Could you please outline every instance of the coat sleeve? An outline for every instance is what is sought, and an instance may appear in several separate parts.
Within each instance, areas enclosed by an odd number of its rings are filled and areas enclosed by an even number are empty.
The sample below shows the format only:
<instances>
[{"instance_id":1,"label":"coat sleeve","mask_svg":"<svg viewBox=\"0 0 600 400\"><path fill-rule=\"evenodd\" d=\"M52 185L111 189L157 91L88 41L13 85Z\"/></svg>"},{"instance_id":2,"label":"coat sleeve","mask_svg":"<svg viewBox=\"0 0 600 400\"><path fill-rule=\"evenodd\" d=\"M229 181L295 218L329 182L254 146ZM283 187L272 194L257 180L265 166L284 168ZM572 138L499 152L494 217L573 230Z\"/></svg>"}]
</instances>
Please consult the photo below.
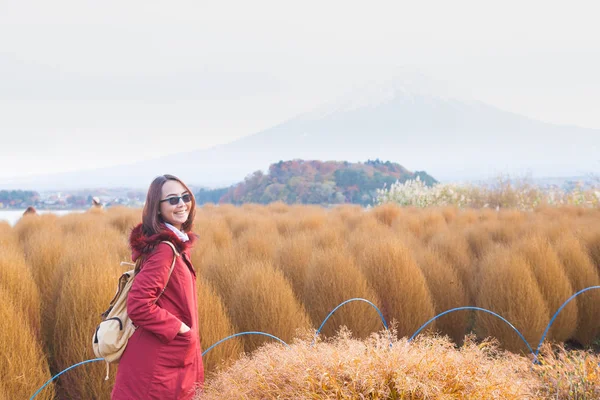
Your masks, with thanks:
<instances>
[{"instance_id":1,"label":"coat sleeve","mask_svg":"<svg viewBox=\"0 0 600 400\"><path fill-rule=\"evenodd\" d=\"M179 331L182 321L166 310L154 303L166 284L173 259L173 251L168 245L160 243L144 262L142 268L135 278L127 298L127 313L134 324L153 333L163 342L167 343L174 339Z\"/></svg>"}]
</instances>

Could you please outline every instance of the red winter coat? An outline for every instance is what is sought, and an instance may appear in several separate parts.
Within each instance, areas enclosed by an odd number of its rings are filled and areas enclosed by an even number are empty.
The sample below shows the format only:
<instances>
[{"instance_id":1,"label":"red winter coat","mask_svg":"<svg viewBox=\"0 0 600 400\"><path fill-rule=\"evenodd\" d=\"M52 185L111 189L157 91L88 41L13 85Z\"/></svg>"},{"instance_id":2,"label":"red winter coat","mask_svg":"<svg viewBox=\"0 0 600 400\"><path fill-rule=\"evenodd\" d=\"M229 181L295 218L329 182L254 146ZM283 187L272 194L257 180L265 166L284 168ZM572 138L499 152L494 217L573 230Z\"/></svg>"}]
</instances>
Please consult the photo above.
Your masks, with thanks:
<instances>
[{"instance_id":1,"label":"red winter coat","mask_svg":"<svg viewBox=\"0 0 600 400\"><path fill-rule=\"evenodd\" d=\"M194 269L190 261L190 249L195 239L194 234L189 234L190 240L184 243L171 231L165 227L164 231L149 237L143 235L140 224L131 232L130 243L133 261L144 254L145 259L128 295L127 308L130 319L138 327L129 341L120 361L112 394L112 400L157 399L163 400L174 399L191 399L197 386L202 385L204 381L204 374L198 330L196 277ZM154 305L154 302L167 281L174 254L169 244L159 243L164 240L172 242L181 254L177 259L166 289ZM178 334L182 321L192 329L188 333Z\"/></svg>"}]
</instances>

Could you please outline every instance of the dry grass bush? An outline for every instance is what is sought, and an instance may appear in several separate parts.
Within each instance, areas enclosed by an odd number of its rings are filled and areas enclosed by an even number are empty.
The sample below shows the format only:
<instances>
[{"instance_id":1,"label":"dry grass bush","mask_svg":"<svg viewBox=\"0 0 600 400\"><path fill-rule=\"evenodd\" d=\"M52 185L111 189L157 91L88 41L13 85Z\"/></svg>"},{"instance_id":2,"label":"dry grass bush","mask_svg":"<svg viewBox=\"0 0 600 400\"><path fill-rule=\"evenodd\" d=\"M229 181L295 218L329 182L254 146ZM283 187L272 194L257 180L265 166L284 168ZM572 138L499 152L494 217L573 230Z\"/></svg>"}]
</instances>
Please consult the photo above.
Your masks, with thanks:
<instances>
[{"instance_id":1,"label":"dry grass bush","mask_svg":"<svg viewBox=\"0 0 600 400\"><path fill-rule=\"evenodd\" d=\"M477 220L480 222L490 221L494 221L498 220L499 216L499 213L495 209L485 208L484 209L475 211L477 216Z\"/></svg>"},{"instance_id":2,"label":"dry grass bush","mask_svg":"<svg viewBox=\"0 0 600 400\"><path fill-rule=\"evenodd\" d=\"M310 329L310 320L304 308L296 299L291 287L281 272L268 263L254 261L249 264L245 265L241 273L233 285L233 293L229 308L233 320L238 332L247 331L257 331L269 333L288 343L295 335L297 329ZM245 351L252 351L267 341L273 340L264 336L252 335L247 335L242 337Z\"/></svg>"},{"instance_id":3,"label":"dry grass bush","mask_svg":"<svg viewBox=\"0 0 600 400\"><path fill-rule=\"evenodd\" d=\"M196 207L197 215L201 212L206 212L210 214L216 214L220 208L220 205L209 202L210 203L205 203L201 205L197 203L197 209Z\"/></svg>"},{"instance_id":4,"label":"dry grass bush","mask_svg":"<svg viewBox=\"0 0 600 400\"><path fill-rule=\"evenodd\" d=\"M224 303L228 306L233 293L233 286L242 271L245 260L245 255L235 249L234 247L222 249L218 249L214 247L205 252L199 264L194 264L201 276L211 284L222 299Z\"/></svg>"},{"instance_id":5,"label":"dry grass bush","mask_svg":"<svg viewBox=\"0 0 600 400\"><path fill-rule=\"evenodd\" d=\"M368 212L363 214L356 218L356 220L353 224L353 230L345 230L345 235L346 241L348 241L358 234L362 232L373 232L373 234L384 234L389 237L390 231L390 227L382 223L375 217L373 213ZM395 226L397 221L402 221L400 220L395 220L392 225ZM341 226L344 227L343 223Z\"/></svg>"},{"instance_id":6,"label":"dry grass bush","mask_svg":"<svg viewBox=\"0 0 600 400\"><path fill-rule=\"evenodd\" d=\"M218 250L212 242L208 239L200 240L195 244L194 249L198 249L200 251L191 251L191 260L194 267L198 276L204 276L206 271L206 267L209 261ZM202 241L202 243L198 242Z\"/></svg>"},{"instance_id":7,"label":"dry grass bush","mask_svg":"<svg viewBox=\"0 0 600 400\"><path fill-rule=\"evenodd\" d=\"M463 231L463 235L469 246L470 251L473 256L477 259L481 259L486 253L489 248L492 247L493 243L492 239L487 229L483 226L470 226Z\"/></svg>"},{"instance_id":8,"label":"dry grass bush","mask_svg":"<svg viewBox=\"0 0 600 400\"><path fill-rule=\"evenodd\" d=\"M9 394L7 390L4 386L2 382L0 382L0 400L11 400L12 398L10 394Z\"/></svg>"},{"instance_id":9,"label":"dry grass bush","mask_svg":"<svg viewBox=\"0 0 600 400\"><path fill-rule=\"evenodd\" d=\"M33 218L22 218L14 227L22 246L27 265L39 290L40 298L41 331L45 349L52 371L56 371L54 363L54 331L56 323L56 305L62 282L63 271L59 264L65 248L64 236L59 226L58 217L52 214L48 214Z\"/></svg>"},{"instance_id":10,"label":"dry grass bush","mask_svg":"<svg viewBox=\"0 0 600 400\"><path fill-rule=\"evenodd\" d=\"M453 224L462 228L472 225L479 221L484 212L491 210L486 209L477 209L479 210L471 209L462 209L457 215L456 219L452 221L452 225Z\"/></svg>"},{"instance_id":11,"label":"dry grass bush","mask_svg":"<svg viewBox=\"0 0 600 400\"><path fill-rule=\"evenodd\" d=\"M392 230L386 226L376 221L375 218L365 218L364 220L356 230L351 233L346 232L345 239L348 251L358 260L372 244L370 243L388 239L393 236L405 238L414 238L411 232L396 232L395 229L399 227L396 223Z\"/></svg>"},{"instance_id":12,"label":"dry grass bush","mask_svg":"<svg viewBox=\"0 0 600 400\"><path fill-rule=\"evenodd\" d=\"M290 206L285 203L281 201L271 203L265 207L272 214L284 214L289 212L291 208Z\"/></svg>"},{"instance_id":13,"label":"dry grass bush","mask_svg":"<svg viewBox=\"0 0 600 400\"><path fill-rule=\"evenodd\" d=\"M91 346L91 336L100 320L100 313L104 311L114 292L118 278L127 268L120 266L120 261L130 259L129 252L124 239L117 231L107 225L102 215L80 215L79 220L70 218L60 222L65 231L74 233L66 236L65 241L69 242L61 261L61 266L65 272L56 310L56 320L53 340L55 344L55 365L61 370L80 361L95 358ZM83 368L77 368L62 376L60 383L61 392L68 398L86 399L90 398L101 399L109 399L113 379L105 382L106 364L95 363ZM70 222L75 224L74 230L69 229ZM116 368L111 368L113 378Z\"/></svg>"},{"instance_id":14,"label":"dry grass bush","mask_svg":"<svg viewBox=\"0 0 600 400\"><path fill-rule=\"evenodd\" d=\"M277 214L275 220L278 232L283 238L292 237L297 233L296 225L297 227L296 221L296 217L289 212L284 214Z\"/></svg>"},{"instance_id":15,"label":"dry grass bush","mask_svg":"<svg viewBox=\"0 0 600 400\"><path fill-rule=\"evenodd\" d=\"M352 232L356 227L356 226L363 218L365 213L361 207L357 205L341 205L333 208L330 215L332 219L342 221L348 232Z\"/></svg>"},{"instance_id":16,"label":"dry grass bush","mask_svg":"<svg viewBox=\"0 0 600 400\"><path fill-rule=\"evenodd\" d=\"M27 266L20 244L16 235L10 226L6 223L0 223L0 287L21 313L38 339L41 338L41 334L40 295L30 270Z\"/></svg>"},{"instance_id":17,"label":"dry grass bush","mask_svg":"<svg viewBox=\"0 0 600 400\"><path fill-rule=\"evenodd\" d=\"M217 208L216 206L209 204L205 204L207 205L203 205L200 209L212 212L222 217L227 217L225 216L231 215L238 212L238 207L235 206L231 204L219 204Z\"/></svg>"},{"instance_id":18,"label":"dry grass bush","mask_svg":"<svg viewBox=\"0 0 600 400\"><path fill-rule=\"evenodd\" d=\"M343 220L341 221L346 221L353 217L361 215L364 213L364 209L361 206L352 204L341 204L343 205L338 205L332 208L330 212L333 218Z\"/></svg>"},{"instance_id":19,"label":"dry grass bush","mask_svg":"<svg viewBox=\"0 0 600 400\"><path fill-rule=\"evenodd\" d=\"M596 220L591 220L584 225L579 233L579 236L583 245L585 246L591 259L595 265L599 274L600 274L600 227L598 224L599 219L594 219Z\"/></svg>"},{"instance_id":20,"label":"dry grass bush","mask_svg":"<svg viewBox=\"0 0 600 400\"><path fill-rule=\"evenodd\" d=\"M41 308L39 291L34 281L21 253L12 248L0 248L0 288L4 289L8 300L12 301L17 309L20 310L22 318L29 326L36 337L41 338L41 321L40 308Z\"/></svg>"},{"instance_id":21,"label":"dry grass bush","mask_svg":"<svg viewBox=\"0 0 600 400\"><path fill-rule=\"evenodd\" d=\"M431 209L425 209L422 215L419 215L420 220L422 225L420 239L427 243L428 243L435 234L440 231L445 229L447 226L446 220L444 216L441 212L439 208L433 208Z\"/></svg>"},{"instance_id":22,"label":"dry grass bush","mask_svg":"<svg viewBox=\"0 0 600 400\"><path fill-rule=\"evenodd\" d=\"M275 257L276 252L280 239L278 232L267 229L261 229L261 227L257 227L256 229L249 229L239 236L234 242L234 246L238 252L245 254L245 259L249 259L261 261L272 261Z\"/></svg>"},{"instance_id":23,"label":"dry grass bush","mask_svg":"<svg viewBox=\"0 0 600 400\"><path fill-rule=\"evenodd\" d=\"M547 222L543 225L544 229L543 233L545 237L547 237L549 241L553 244L557 242L562 235L566 232L572 232L574 229L566 224L563 220L554 220L556 221Z\"/></svg>"},{"instance_id":24,"label":"dry grass bush","mask_svg":"<svg viewBox=\"0 0 600 400\"><path fill-rule=\"evenodd\" d=\"M308 233L300 233L291 237L287 237L282 240L280 245L277 250L274 265L281 270L286 278L290 283L295 294L298 299L302 298L309 264L312 257L313 251L312 245L313 239Z\"/></svg>"},{"instance_id":25,"label":"dry grass bush","mask_svg":"<svg viewBox=\"0 0 600 400\"><path fill-rule=\"evenodd\" d=\"M438 229L444 229L447 225L446 220L442 212L442 208L438 208L424 209L407 207L402 209L402 214L391 223L392 230L397 233L407 233L411 236L416 236L420 241L428 242Z\"/></svg>"},{"instance_id":26,"label":"dry grass bush","mask_svg":"<svg viewBox=\"0 0 600 400\"><path fill-rule=\"evenodd\" d=\"M107 212L107 210L102 207L92 207L85 211L85 213L90 214L101 216Z\"/></svg>"},{"instance_id":27,"label":"dry grass bush","mask_svg":"<svg viewBox=\"0 0 600 400\"><path fill-rule=\"evenodd\" d=\"M488 231L488 233L493 242L496 243L506 245L510 245L518 238L519 234L519 229L517 223L510 222L497 220L498 221L494 221L486 222L484 226Z\"/></svg>"},{"instance_id":28,"label":"dry grass bush","mask_svg":"<svg viewBox=\"0 0 600 400\"><path fill-rule=\"evenodd\" d=\"M498 220L506 222L510 224L519 224L523 222L527 219L529 214L522 211L511 209L503 209L498 212Z\"/></svg>"},{"instance_id":29,"label":"dry grass bush","mask_svg":"<svg viewBox=\"0 0 600 400\"><path fill-rule=\"evenodd\" d=\"M370 287L364 275L358 268L345 247L315 250L308 268L302 299L314 326L318 327L335 307L347 300L353 298L363 298L370 301L380 308L381 302L375 291ZM331 336L338 330L341 325L348 327L357 337L365 337L378 330L382 327L382 323L376 311L366 303L356 301L347 304L337 310L327 322L321 333L327 336Z\"/></svg>"},{"instance_id":30,"label":"dry grass bush","mask_svg":"<svg viewBox=\"0 0 600 400\"><path fill-rule=\"evenodd\" d=\"M233 210L228 212L224 214L224 218L227 223L232 234L234 239L236 239L240 236L247 230L252 227L254 220L250 215L244 214L237 210Z\"/></svg>"},{"instance_id":31,"label":"dry grass bush","mask_svg":"<svg viewBox=\"0 0 600 400\"><path fill-rule=\"evenodd\" d=\"M107 225L107 210L94 208L81 214L73 213L62 216L58 219L58 224L64 234L69 236L76 236L88 234L96 229Z\"/></svg>"},{"instance_id":32,"label":"dry grass bush","mask_svg":"<svg viewBox=\"0 0 600 400\"><path fill-rule=\"evenodd\" d=\"M444 207L440 208L440 211L445 220L446 224L450 224L454 222L457 218L459 214L460 211L458 207L454 206L446 206L448 207Z\"/></svg>"},{"instance_id":33,"label":"dry grass bush","mask_svg":"<svg viewBox=\"0 0 600 400\"><path fill-rule=\"evenodd\" d=\"M547 215L541 212L532 215L524 224L522 228L523 237L534 235L540 235L545 238L553 245L559 237L565 232L570 232L575 230L575 225L574 221L560 214L556 215L551 214Z\"/></svg>"},{"instance_id":34,"label":"dry grass bush","mask_svg":"<svg viewBox=\"0 0 600 400\"><path fill-rule=\"evenodd\" d=\"M299 340L290 349L274 344L265 346L254 353L241 359L230 368L207 382L204 394L196 398L206 400L227 398L246 399L465 399L535 399L540 389L540 382L531 368L531 362L526 358L500 352L491 342L477 345L471 340L457 350L453 344L442 338L422 336L412 343L407 343L405 339L394 341L392 349L386 332L376 335L365 341L359 341L351 338L343 331L335 340L320 342L313 347L310 338Z\"/></svg>"},{"instance_id":35,"label":"dry grass bush","mask_svg":"<svg viewBox=\"0 0 600 400\"><path fill-rule=\"evenodd\" d=\"M238 207L237 206L238 211L245 214L252 215L266 216L270 213L269 212L264 205L259 204L255 203L245 203Z\"/></svg>"},{"instance_id":36,"label":"dry grass bush","mask_svg":"<svg viewBox=\"0 0 600 400\"><path fill-rule=\"evenodd\" d=\"M198 315L199 330L202 346L205 350L211 345L218 341L236 333L232 324L226 308L219 296L211 286L200 277L197 279ZM222 368L230 362L238 358L243 351L243 346L239 336L228 340L209 351L203 359L204 364L207 375L214 372L218 368Z\"/></svg>"},{"instance_id":37,"label":"dry grass bush","mask_svg":"<svg viewBox=\"0 0 600 400\"><path fill-rule=\"evenodd\" d=\"M375 207L371 212L374 217L381 223L389 227L391 227L394 221L401 216L401 207L393 203L386 203L386 204Z\"/></svg>"},{"instance_id":38,"label":"dry grass bush","mask_svg":"<svg viewBox=\"0 0 600 400\"><path fill-rule=\"evenodd\" d=\"M312 231L320 229L324 227L327 222L327 214L325 210L319 207L313 206L296 206L293 210L293 214L297 219L297 224L296 231Z\"/></svg>"},{"instance_id":39,"label":"dry grass bush","mask_svg":"<svg viewBox=\"0 0 600 400\"><path fill-rule=\"evenodd\" d=\"M554 208L549 207L540 210L536 210L534 221L535 226L542 228L550 239L554 242L565 232L572 232L581 239L585 239L579 235L591 233L595 230L600 213L598 209L594 210L588 210L579 208L567 207ZM574 212L578 209L584 213L580 215Z\"/></svg>"},{"instance_id":40,"label":"dry grass bush","mask_svg":"<svg viewBox=\"0 0 600 400\"><path fill-rule=\"evenodd\" d=\"M51 377L47 361L38 339L31 330L29 324L22 317L22 311L12 302L11 296L0 286L0 322L0 371L1 381L0 386L4 392L11 396L5 399L27 399ZM43 392L38 395L37 399L54 399L54 387L51 383Z\"/></svg>"},{"instance_id":41,"label":"dry grass bush","mask_svg":"<svg viewBox=\"0 0 600 400\"><path fill-rule=\"evenodd\" d=\"M58 218L55 214L44 214L42 215L29 215L25 217L20 218L13 228L17 235L20 242L24 243L31 234L36 231L41 227L44 227L50 225L49 221L53 221L52 222L57 224Z\"/></svg>"},{"instance_id":42,"label":"dry grass bush","mask_svg":"<svg viewBox=\"0 0 600 400\"><path fill-rule=\"evenodd\" d=\"M412 335L419 327L435 315L433 301L424 275L414 258L408 246L400 239L390 237L384 240L371 240L363 253L356 261L381 300L381 309L388 321L397 320L398 335L405 336Z\"/></svg>"},{"instance_id":43,"label":"dry grass bush","mask_svg":"<svg viewBox=\"0 0 600 400\"><path fill-rule=\"evenodd\" d=\"M517 249L531 267L539 288L548 308L550 318L571 295L575 293L565 272L558 256L547 240L539 235L524 237ZM577 327L577 308L576 301L572 301L563 310L554 322L548 334L548 338L560 342L565 341L573 335Z\"/></svg>"},{"instance_id":44,"label":"dry grass bush","mask_svg":"<svg viewBox=\"0 0 600 400\"><path fill-rule=\"evenodd\" d=\"M408 234L411 236L417 237L419 240L423 240L424 234L422 221L419 217L414 210L406 209L402 217L394 221L391 228L395 233L400 234Z\"/></svg>"},{"instance_id":45,"label":"dry grass bush","mask_svg":"<svg viewBox=\"0 0 600 400\"><path fill-rule=\"evenodd\" d=\"M549 219L554 219L565 215L565 211L566 207L555 207L544 204L541 204L533 210L534 215L539 215Z\"/></svg>"},{"instance_id":46,"label":"dry grass bush","mask_svg":"<svg viewBox=\"0 0 600 400\"><path fill-rule=\"evenodd\" d=\"M228 225L223 217L213 212L212 214L204 206L197 214L194 222L193 231L198 235L198 239L195 245L192 254L192 261L195 267L201 266L204 255L212 250L216 250L230 248L233 243L233 235Z\"/></svg>"},{"instance_id":47,"label":"dry grass bush","mask_svg":"<svg viewBox=\"0 0 600 400\"><path fill-rule=\"evenodd\" d=\"M343 234L344 230L343 225L339 222L332 222L327 225L321 228L312 232L313 241L312 245L316 248L326 249L327 248L337 248L345 244L346 240Z\"/></svg>"},{"instance_id":48,"label":"dry grass bush","mask_svg":"<svg viewBox=\"0 0 600 400\"><path fill-rule=\"evenodd\" d=\"M555 399L600 399L600 355L584 351L567 350L561 346L552 347L548 344L543 344L539 359L540 364L533 367L542 383L539 394L540 398Z\"/></svg>"},{"instance_id":49,"label":"dry grass bush","mask_svg":"<svg viewBox=\"0 0 600 400\"><path fill-rule=\"evenodd\" d=\"M129 237L131 231L134 227L140 223L142 217L141 213L141 209L133 209L120 206L118 207L111 207L107 212L108 224L127 237Z\"/></svg>"},{"instance_id":50,"label":"dry grass bush","mask_svg":"<svg viewBox=\"0 0 600 400\"><path fill-rule=\"evenodd\" d=\"M477 291L476 296L476 306L484 308L501 315L520 331L531 347L536 347L549 320L549 311L531 268L525 259L508 248L498 245L482 259L479 272L476 282ZM526 347L517 334L504 322L498 318L479 310L476 314L475 329L479 337L493 336L498 339L501 345L505 348L512 351L527 351Z\"/></svg>"},{"instance_id":51,"label":"dry grass bush","mask_svg":"<svg viewBox=\"0 0 600 400\"><path fill-rule=\"evenodd\" d=\"M583 247L577 238L571 233L566 233L555 243L555 249L560 259L564 266L565 271L571 283L574 293L591 286L595 286L600 285L600 279L596 270L591 260ZM595 289L584 293L577 297L578 318L577 329L573 339L584 345L590 345L600 332L600 300L600 290Z\"/></svg>"},{"instance_id":52,"label":"dry grass bush","mask_svg":"<svg viewBox=\"0 0 600 400\"><path fill-rule=\"evenodd\" d=\"M572 217L582 217L589 213L592 213L598 210L590 210L583 207L572 204L571 205L567 205L562 207L563 208L563 212Z\"/></svg>"},{"instance_id":53,"label":"dry grass bush","mask_svg":"<svg viewBox=\"0 0 600 400\"><path fill-rule=\"evenodd\" d=\"M226 248L231 246L233 242L233 236L231 232L223 219L219 219L213 218L208 226L200 225L199 228L202 235L199 236L202 238L205 233L210 234L210 239L212 239L213 244L218 248Z\"/></svg>"},{"instance_id":54,"label":"dry grass bush","mask_svg":"<svg viewBox=\"0 0 600 400\"><path fill-rule=\"evenodd\" d=\"M468 302L472 304L474 293L474 289L472 285L472 276L474 272L476 261L472 256L467 239L461 234L449 229L443 229L432 236L428 246L429 248L439 255L444 266L451 268L457 273L461 283L466 292Z\"/></svg>"},{"instance_id":55,"label":"dry grass bush","mask_svg":"<svg viewBox=\"0 0 600 400\"><path fill-rule=\"evenodd\" d=\"M455 308L471 305L467 291L454 267L445 263L443 257L435 251L423 246L419 246L415 251L417 262L425 277L433 302L436 314ZM461 344L470 327L469 320L471 313L466 311L453 312L441 317L436 320L436 327L439 332L450 337L456 343Z\"/></svg>"},{"instance_id":56,"label":"dry grass bush","mask_svg":"<svg viewBox=\"0 0 600 400\"><path fill-rule=\"evenodd\" d=\"M18 238L12 227L8 223L4 221L0 221L0 248L18 247Z\"/></svg>"},{"instance_id":57,"label":"dry grass bush","mask_svg":"<svg viewBox=\"0 0 600 400\"><path fill-rule=\"evenodd\" d=\"M283 237L292 237L296 234L303 233L308 233L320 230L325 227L326 222L330 222L327 211L319 207L309 206L292 206L285 212L276 212L268 216L276 225L278 233Z\"/></svg>"}]
</instances>

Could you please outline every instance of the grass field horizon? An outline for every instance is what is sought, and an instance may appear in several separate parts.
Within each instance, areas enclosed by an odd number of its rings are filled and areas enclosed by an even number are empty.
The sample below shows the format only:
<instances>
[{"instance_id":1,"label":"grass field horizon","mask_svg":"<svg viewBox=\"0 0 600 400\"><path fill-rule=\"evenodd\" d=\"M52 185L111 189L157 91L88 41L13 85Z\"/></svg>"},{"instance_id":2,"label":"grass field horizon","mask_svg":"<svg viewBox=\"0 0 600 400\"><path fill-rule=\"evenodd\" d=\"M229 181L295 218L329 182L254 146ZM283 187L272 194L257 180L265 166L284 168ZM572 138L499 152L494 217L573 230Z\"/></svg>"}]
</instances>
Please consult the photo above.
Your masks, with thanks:
<instances>
[{"instance_id":1,"label":"grass field horizon","mask_svg":"<svg viewBox=\"0 0 600 400\"><path fill-rule=\"evenodd\" d=\"M269 396L283 395L298 383L312 381L318 375L291 372L285 378L290 386L276 387L283 377L278 361L309 368L314 360L306 340L335 306L351 298L364 298L376 304L393 328L394 351L388 355L380 352L382 323L374 309L362 302L348 303L327 322L317 345L323 356L316 370L329 374L330 383L320 393L314 385L314 396L348 398L377 388L371 398L436 398L445 393L474 398L488 392L501 397L526 394L532 398L569 398L562 379L583 399L600 395L599 349L600 339L600 290L592 290L576 298L564 309L549 332L544 357L549 363L526 373L525 362L532 362L525 345L507 325L484 313L461 311L439 318L410 345L405 339L432 317L453 307L480 306L502 315L522 332L529 345L535 349L550 318L562 303L582 288L600 285L600 208L546 207L533 211L460 209L453 207L417 209L386 204L366 211L356 206L341 206L330 209L277 203L268 205L220 206L206 205L198 209L194 230L200 236L191 257L198 274L199 326L203 349L223 338L242 331L264 331L289 342L304 364L295 363L267 338L249 337L234 338L211 350L204 359L207 372L206 397L239 378L255 396L262 387ZM11 378L0 383L0 396L29 397L45 380L70 365L92 358L91 337L99 316L112 296L118 276L124 271L119 262L130 259L127 240L130 230L141 220L138 209L113 208L84 214L27 216L13 227L0 222L0 291L7 300L2 306L3 327L13 324L19 329L3 329L3 352L11 362L0 362L0 373ZM108 399L116 368L111 368L111 380L104 382L105 366L95 363L68 372L36 398L89 398ZM431 380L423 378L440 368L435 354L465 376L452 384L444 373ZM353 351L356 369L345 370L351 359L339 359L344 343ZM493 392L516 377L523 382L522 390L507 386L506 392ZM433 360L421 369L412 361L417 355ZM366 372L374 386L365 385L356 371ZM521 366L516 375L509 369L512 361ZM482 365L469 377L469 366ZM332 371L336 359L340 362L340 371ZM256 374L243 373L243 364Z\"/></svg>"}]
</instances>

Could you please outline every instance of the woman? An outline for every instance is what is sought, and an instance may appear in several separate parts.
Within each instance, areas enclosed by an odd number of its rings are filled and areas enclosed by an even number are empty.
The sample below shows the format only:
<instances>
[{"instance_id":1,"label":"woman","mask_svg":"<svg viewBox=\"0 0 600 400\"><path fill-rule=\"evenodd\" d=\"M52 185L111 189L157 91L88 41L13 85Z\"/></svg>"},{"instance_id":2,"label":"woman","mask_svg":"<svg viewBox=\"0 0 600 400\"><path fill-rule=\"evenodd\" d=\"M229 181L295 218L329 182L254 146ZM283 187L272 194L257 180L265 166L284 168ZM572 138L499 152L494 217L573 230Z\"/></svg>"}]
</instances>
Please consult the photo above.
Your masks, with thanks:
<instances>
[{"instance_id":1,"label":"woman","mask_svg":"<svg viewBox=\"0 0 600 400\"><path fill-rule=\"evenodd\" d=\"M133 229L130 238L133 260L141 260L134 282L128 296L127 305L128 314L137 329L129 341L120 361L112 396L112 400L151 399L191 399L196 389L204 383L204 372L198 333L196 275L190 260L190 250L196 237L191 231L195 213L195 200L189 188L179 179L170 174L155 178L148 191L142 217L142 223ZM174 257L173 249L161 240L171 242L178 251L173 272L169 279L169 273Z\"/></svg>"}]
</instances>

